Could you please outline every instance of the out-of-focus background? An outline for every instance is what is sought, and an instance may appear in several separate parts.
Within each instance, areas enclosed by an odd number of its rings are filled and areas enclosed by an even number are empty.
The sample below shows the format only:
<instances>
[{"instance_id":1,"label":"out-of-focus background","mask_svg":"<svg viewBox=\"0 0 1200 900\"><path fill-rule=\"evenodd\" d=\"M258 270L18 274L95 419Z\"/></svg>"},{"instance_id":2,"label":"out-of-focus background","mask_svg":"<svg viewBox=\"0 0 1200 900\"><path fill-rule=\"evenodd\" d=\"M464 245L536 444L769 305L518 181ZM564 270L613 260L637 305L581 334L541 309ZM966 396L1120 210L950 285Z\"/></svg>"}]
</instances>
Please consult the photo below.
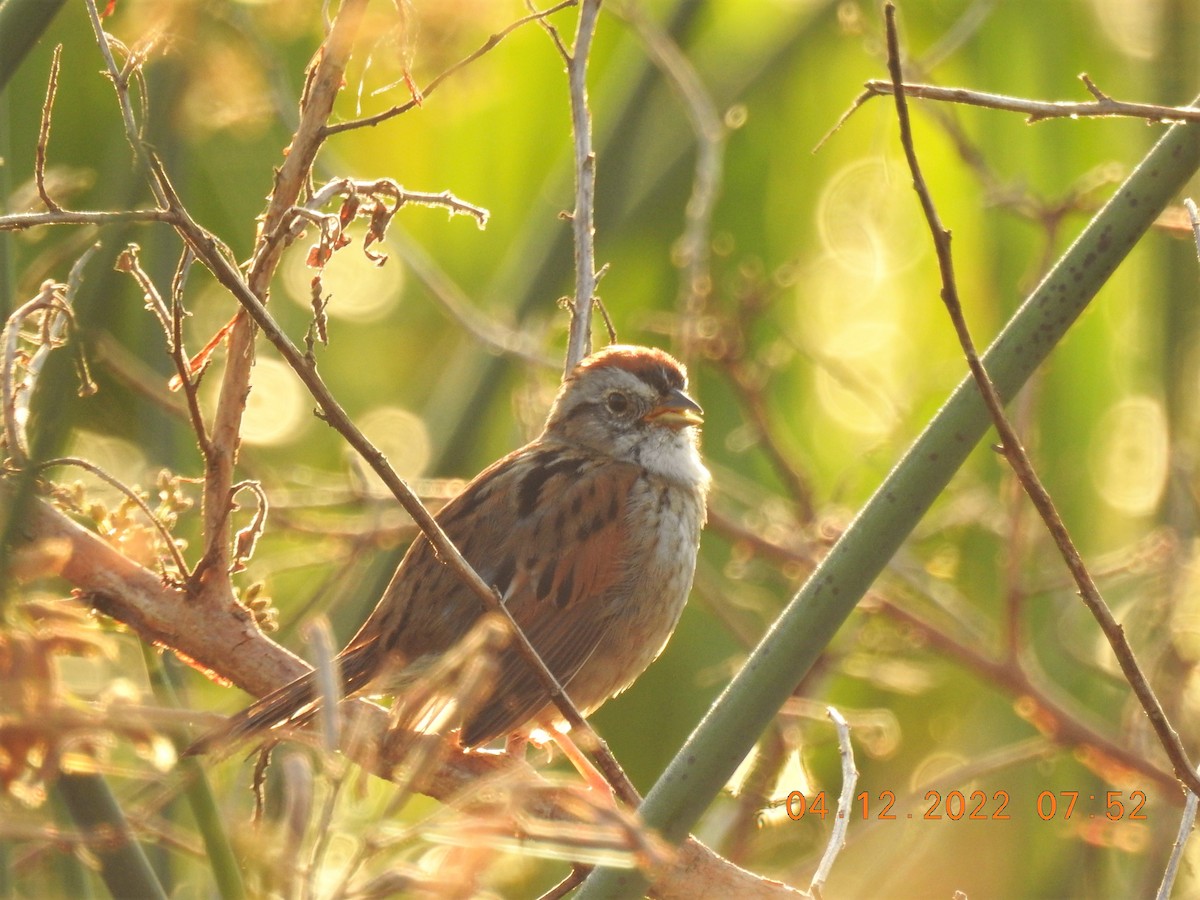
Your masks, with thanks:
<instances>
[{"instance_id":1,"label":"out-of-focus background","mask_svg":"<svg viewBox=\"0 0 1200 900\"><path fill-rule=\"evenodd\" d=\"M597 163L596 257L607 269L598 291L622 341L660 345L685 357L706 416L703 445L717 484L692 600L672 644L637 685L592 718L641 791L646 791L819 557L966 371L938 294L937 266L900 151L892 101L873 98L819 146L870 78L885 78L881 12L873 3L766 0L755 2L606 3L590 60L589 83ZM852 723L860 780L846 847L828 883L829 897L1142 897L1158 884L1180 812L1178 790L1112 760L1118 746L1162 769L1166 764L1055 552L995 452L979 448L765 737L755 779L715 803L696 833L743 867L806 886L833 822L799 805L824 791L830 811L841 785L836 742L823 708L833 703ZM351 245L328 268L329 346L316 349L321 371L341 402L399 471L436 505L487 463L536 435L559 375L568 317L557 301L572 291L570 118L563 62L544 29L524 24L400 117L330 138L317 163L321 177L393 178L411 191L450 192L491 212L487 227L414 205L397 214L378 267ZM1199 329L1196 250L1178 214L1138 246L1011 410L1040 472L1188 746L1196 748L1200 599L1193 584ZM157 36L145 69L148 132L191 213L243 259L295 121L304 66L321 38L320 5L294 0L223 2L121 0L105 27L130 46ZM913 101L917 145L939 212L952 233L961 294L977 343L984 345L1164 128L1134 120L1054 120L1030 126L1016 113ZM266 534L239 584L273 600L286 644L306 655L305 621L325 615L342 642L369 611L408 538L405 517L313 408L301 384L265 343L260 344L244 437L243 472L262 482L273 504ZM1200 87L1200 6L1181 0L944 0L899 4L910 79L1036 99L1090 100L1079 73L1116 98L1183 106ZM164 291L180 250L167 228L109 226L101 232L42 229L2 236L0 288L7 310L65 274L87 244L100 237L77 306L100 394L43 405L35 425L57 453L87 457L129 483L153 488L161 468L189 478L202 473L188 426L161 403L171 371L160 329L133 282L110 265L129 240ZM52 47L64 44L47 174L57 200L75 209L126 208L147 203L82 4L67 4L7 87L0 109L0 196L9 212L34 208L33 158ZM402 103L436 76L529 11L518 1L410 2L375 4L338 107L342 121ZM55 803L18 779L2 799L2 841L0 889L7 897L64 894ZM157 805L145 828L174 897L208 896L210 881L185 807ZM148 678L136 638L109 633L107 657L64 661L65 683L82 698L142 695ZM315 895L334 896L339 865L386 807L385 789L373 781L339 802ZM698 294L684 291L685 235L700 146L720 189L703 237L709 269ZM272 852L248 826L250 765L239 756L211 768L222 810L251 868ZM270 307L297 341L311 321L307 241L288 251ZM566 869L518 852L495 859L484 882L501 896L534 896ZM198 349L234 312L231 299L199 272L188 285L188 347ZM113 747L110 774L133 809L159 776L154 754ZM188 705L232 712L246 698L184 672ZM1063 743L1048 701L1103 741ZM390 834L438 809L419 798L390 820ZM413 838L406 861L433 868L442 845ZM55 591L46 584L7 590L7 610ZM568 8L550 19L570 41L578 12ZM176 533L196 538L199 516L183 512ZM116 497L81 475L89 495L115 507ZM1197 890L1191 853L1177 897ZM200 394L215 403L215 366ZM673 75L654 59L678 55Z\"/></svg>"}]
</instances>

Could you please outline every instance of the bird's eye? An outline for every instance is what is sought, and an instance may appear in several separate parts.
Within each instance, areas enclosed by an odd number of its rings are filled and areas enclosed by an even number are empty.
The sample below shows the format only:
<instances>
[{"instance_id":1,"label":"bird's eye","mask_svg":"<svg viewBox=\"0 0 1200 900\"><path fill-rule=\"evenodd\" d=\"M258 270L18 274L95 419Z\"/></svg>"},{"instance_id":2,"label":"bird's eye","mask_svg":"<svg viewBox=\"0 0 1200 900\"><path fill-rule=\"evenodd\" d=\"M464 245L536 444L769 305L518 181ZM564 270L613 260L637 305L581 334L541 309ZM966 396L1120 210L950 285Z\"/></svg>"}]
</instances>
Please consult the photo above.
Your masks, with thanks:
<instances>
[{"instance_id":1,"label":"bird's eye","mask_svg":"<svg viewBox=\"0 0 1200 900\"><path fill-rule=\"evenodd\" d=\"M606 401L607 408L614 414L620 415L626 413L630 407L630 403L629 399L625 394L614 391L607 396Z\"/></svg>"}]
</instances>

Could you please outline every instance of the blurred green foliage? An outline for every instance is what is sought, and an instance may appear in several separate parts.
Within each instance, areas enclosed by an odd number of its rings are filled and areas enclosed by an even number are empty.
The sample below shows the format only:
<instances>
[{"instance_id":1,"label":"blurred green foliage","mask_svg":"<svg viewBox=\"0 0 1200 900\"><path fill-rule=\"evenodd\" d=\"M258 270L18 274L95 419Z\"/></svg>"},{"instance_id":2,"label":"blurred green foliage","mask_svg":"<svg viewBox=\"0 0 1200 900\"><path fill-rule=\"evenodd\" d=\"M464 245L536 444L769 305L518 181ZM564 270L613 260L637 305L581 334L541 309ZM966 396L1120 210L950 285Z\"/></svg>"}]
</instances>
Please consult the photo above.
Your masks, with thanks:
<instances>
[{"instance_id":1,"label":"blurred green foliage","mask_svg":"<svg viewBox=\"0 0 1200 900\"><path fill-rule=\"evenodd\" d=\"M810 555L861 505L965 370L939 299L936 262L901 160L891 102L871 100L813 153L868 79L883 77L881 17L870 3L776 0L754 4L663 0L605 9L590 64L590 94L598 161L597 259L609 266L599 291L623 341L680 347L678 243L692 184L696 139L677 90L651 63L630 14L654 20L680 45L728 127L720 198L713 213L711 286L689 364L706 415L705 450L718 482L695 595L675 639L643 679L592 718L641 791L647 789L804 575L753 538ZM382 269L346 248L330 273L330 345L316 350L326 381L402 472L435 497L536 433L558 372L484 347L447 314L406 260L419 247L491 328L515 330L550 361L561 358L567 319L556 300L571 292L571 141L563 64L545 32L526 24L398 119L331 138L318 162L319 176L392 177L411 190L448 191L491 212L486 230L438 210L409 207L397 216ZM802 761L771 781L769 798L840 790L837 750L821 707L836 703L855 727L860 792L895 794L897 821L854 821L828 888L831 896L1110 897L1145 895L1157 886L1178 818L1177 794L1141 776L1123 776L1092 747L1055 745L1022 693L871 602L844 630L779 727ZM1197 600L1192 586L1197 379L1196 259L1186 229L1160 229L1136 249L1013 411L1041 473L1189 746L1195 747ZM1113 743L1162 764L1107 650L997 456L980 448L877 588L883 596L988 659L1005 660L1011 616L1021 662L1043 690ZM129 45L160 35L146 68L149 134L192 214L244 259L294 121L304 68L322 33L310 2L121 2L106 27ZM1011 113L914 103L918 148L943 220L952 230L960 288L977 343L985 344L1122 173L1145 153L1161 128L1127 120L1025 122ZM1184 0L941 1L900 3L913 79L1038 99L1088 99L1079 72L1119 99L1185 105L1196 92L1200 9ZM241 585L262 582L280 610L284 641L304 653L301 621L321 613L347 638L372 605L401 548L394 513L266 346L261 346L242 464L272 495L272 521ZM104 242L76 303L102 392L82 401L68 378L46 379L32 425L59 448L98 461L128 482L151 486L160 467L195 477L200 461L185 423L160 404L171 367L135 283L110 269L126 242L139 242L147 270L165 292L181 247L167 228L111 226L98 234L66 229L5 233L0 286L8 310L66 272L88 242ZM34 208L33 159L51 48L65 45L47 172L53 195L72 209L116 209L147 204L85 15L69 3L17 71L6 91L0 191L10 212ZM508 0L412 1L398 30L394 5L377 2L337 112L349 119L408 100L403 69L421 86L527 11ZM831 824L774 809L757 824L752 801L721 798L697 834L753 870L806 886ZM66 893L43 842L23 840L1 858L9 897ZM1009 794L1008 821L923 821L925 789ZM304 241L291 250L273 290L272 311L298 341L309 323ZM188 281L189 349L198 349L233 312L232 302L199 270ZM177 848L154 861L173 896L201 896L213 881L202 864ZM510 863L491 874L498 893L524 897L562 875L562 865ZM237 757L211 773L229 823L246 820L248 765ZM338 815L336 827L351 836L385 806L378 784ZM1146 792L1145 821L1105 819L1105 791ZM185 683L189 706L231 710L241 701L196 676ZM1075 818L1038 818L1041 791L1081 793ZM805 521L773 454L811 486L817 517ZM125 798L142 798L133 755L117 750ZM138 657L125 652L98 677L136 679ZM172 828L195 828L185 808L166 810ZM254 855L241 824L231 826L239 852ZM775 452L766 449L753 406L760 405ZM50 821L45 809L20 809L20 821ZM552 19L569 39L576 12ZM194 515L177 532L197 542ZM1197 889L1187 869L1177 897Z\"/></svg>"}]
</instances>

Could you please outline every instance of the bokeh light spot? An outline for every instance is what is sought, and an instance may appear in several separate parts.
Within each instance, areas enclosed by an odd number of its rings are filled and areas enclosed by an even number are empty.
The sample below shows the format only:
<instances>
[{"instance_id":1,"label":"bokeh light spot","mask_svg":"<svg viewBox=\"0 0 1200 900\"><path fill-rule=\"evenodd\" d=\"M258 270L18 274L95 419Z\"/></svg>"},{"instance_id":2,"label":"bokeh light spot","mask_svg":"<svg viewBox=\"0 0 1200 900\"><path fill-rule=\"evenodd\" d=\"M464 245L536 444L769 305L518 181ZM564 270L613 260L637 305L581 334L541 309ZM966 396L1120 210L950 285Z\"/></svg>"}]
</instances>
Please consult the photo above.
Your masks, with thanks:
<instances>
[{"instance_id":1,"label":"bokeh light spot","mask_svg":"<svg viewBox=\"0 0 1200 900\"><path fill-rule=\"evenodd\" d=\"M411 479L421 475L429 463L431 452L431 444L425 423L415 414L405 409L393 406L384 406L371 411L358 418L359 427L372 443L384 453L392 467L402 478ZM383 494L389 493L380 480L373 472L369 472L370 490Z\"/></svg>"},{"instance_id":2,"label":"bokeh light spot","mask_svg":"<svg viewBox=\"0 0 1200 900\"><path fill-rule=\"evenodd\" d=\"M310 419L306 396L296 376L287 365L274 359L259 357L255 363L252 375L253 387L249 396L243 422L242 437L246 443L258 445L278 445L291 441Z\"/></svg>"},{"instance_id":3,"label":"bokeh light spot","mask_svg":"<svg viewBox=\"0 0 1200 900\"><path fill-rule=\"evenodd\" d=\"M386 254L388 258L384 264L376 265L366 259L361 251L363 237L362 228L353 228L350 235L354 243L333 254L323 273L323 295L331 298L326 310L330 318L359 323L371 323L383 319L397 305L404 283L404 269L397 255L385 244L372 246L371 251ZM317 271L306 264L311 241L300 240L286 255L282 269L282 279L287 295L304 309L311 309L312 290L311 283Z\"/></svg>"},{"instance_id":4,"label":"bokeh light spot","mask_svg":"<svg viewBox=\"0 0 1200 900\"><path fill-rule=\"evenodd\" d=\"M1130 515L1144 515L1152 512L1158 503L1166 482L1169 458L1169 441L1166 417L1160 401L1146 396L1131 396L1118 401L1102 416L1091 444L1090 465L1092 479L1098 493L1108 505Z\"/></svg>"}]
</instances>

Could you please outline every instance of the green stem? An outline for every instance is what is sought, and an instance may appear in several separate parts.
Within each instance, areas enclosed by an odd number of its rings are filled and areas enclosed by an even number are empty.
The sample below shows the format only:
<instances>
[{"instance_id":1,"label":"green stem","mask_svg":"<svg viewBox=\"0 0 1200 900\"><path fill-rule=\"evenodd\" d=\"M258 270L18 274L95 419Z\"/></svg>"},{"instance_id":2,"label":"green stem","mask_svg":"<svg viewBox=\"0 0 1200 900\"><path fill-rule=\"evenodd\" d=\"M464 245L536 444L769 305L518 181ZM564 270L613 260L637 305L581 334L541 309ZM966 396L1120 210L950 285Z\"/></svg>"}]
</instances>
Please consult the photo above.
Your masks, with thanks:
<instances>
[{"instance_id":1,"label":"green stem","mask_svg":"<svg viewBox=\"0 0 1200 900\"><path fill-rule=\"evenodd\" d=\"M35 44L63 4L65 0L0 0L0 92L4 88L29 51Z\"/></svg>"},{"instance_id":2,"label":"green stem","mask_svg":"<svg viewBox=\"0 0 1200 900\"><path fill-rule=\"evenodd\" d=\"M142 847L138 842L116 798L102 776L93 774L62 774L56 783L56 788L76 825L86 834L106 833L110 838L90 848L100 865L100 873L111 895L118 898L137 897L147 900L166 899L167 895L152 869Z\"/></svg>"},{"instance_id":3,"label":"green stem","mask_svg":"<svg viewBox=\"0 0 1200 900\"><path fill-rule=\"evenodd\" d=\"M640 810L647 824L675 843L686 836L880 572L988 430L991 421L974 381L967 375L793 599L650 791ZM1007 403L1043 361L1161 211L1200 166L1200 126L1179 125L1168 131L1028 298L983 357L984 366ZM581 899L642 896L647 882L639 870L597 869L578 894Z\"/></svg>"},{"instance_id":4,"label":"green stem","mask_svg":"<svg viewBox=\"0 0 1200 900\"><path fill-rule=\"evenodd\" d=\"M195 757L180 759L179 768L187 784L186 796L205 846L208 863L212 871L218 893L223 900L242 900L246 895L242 874L232 847L225 821L220 812L206 773ZM161 656L157 650L147 647L144 653L155 695L159 702L172 709L182 708L177 692L179 680L171 667L172 659Z\"/></svg>"}]
</instances>

